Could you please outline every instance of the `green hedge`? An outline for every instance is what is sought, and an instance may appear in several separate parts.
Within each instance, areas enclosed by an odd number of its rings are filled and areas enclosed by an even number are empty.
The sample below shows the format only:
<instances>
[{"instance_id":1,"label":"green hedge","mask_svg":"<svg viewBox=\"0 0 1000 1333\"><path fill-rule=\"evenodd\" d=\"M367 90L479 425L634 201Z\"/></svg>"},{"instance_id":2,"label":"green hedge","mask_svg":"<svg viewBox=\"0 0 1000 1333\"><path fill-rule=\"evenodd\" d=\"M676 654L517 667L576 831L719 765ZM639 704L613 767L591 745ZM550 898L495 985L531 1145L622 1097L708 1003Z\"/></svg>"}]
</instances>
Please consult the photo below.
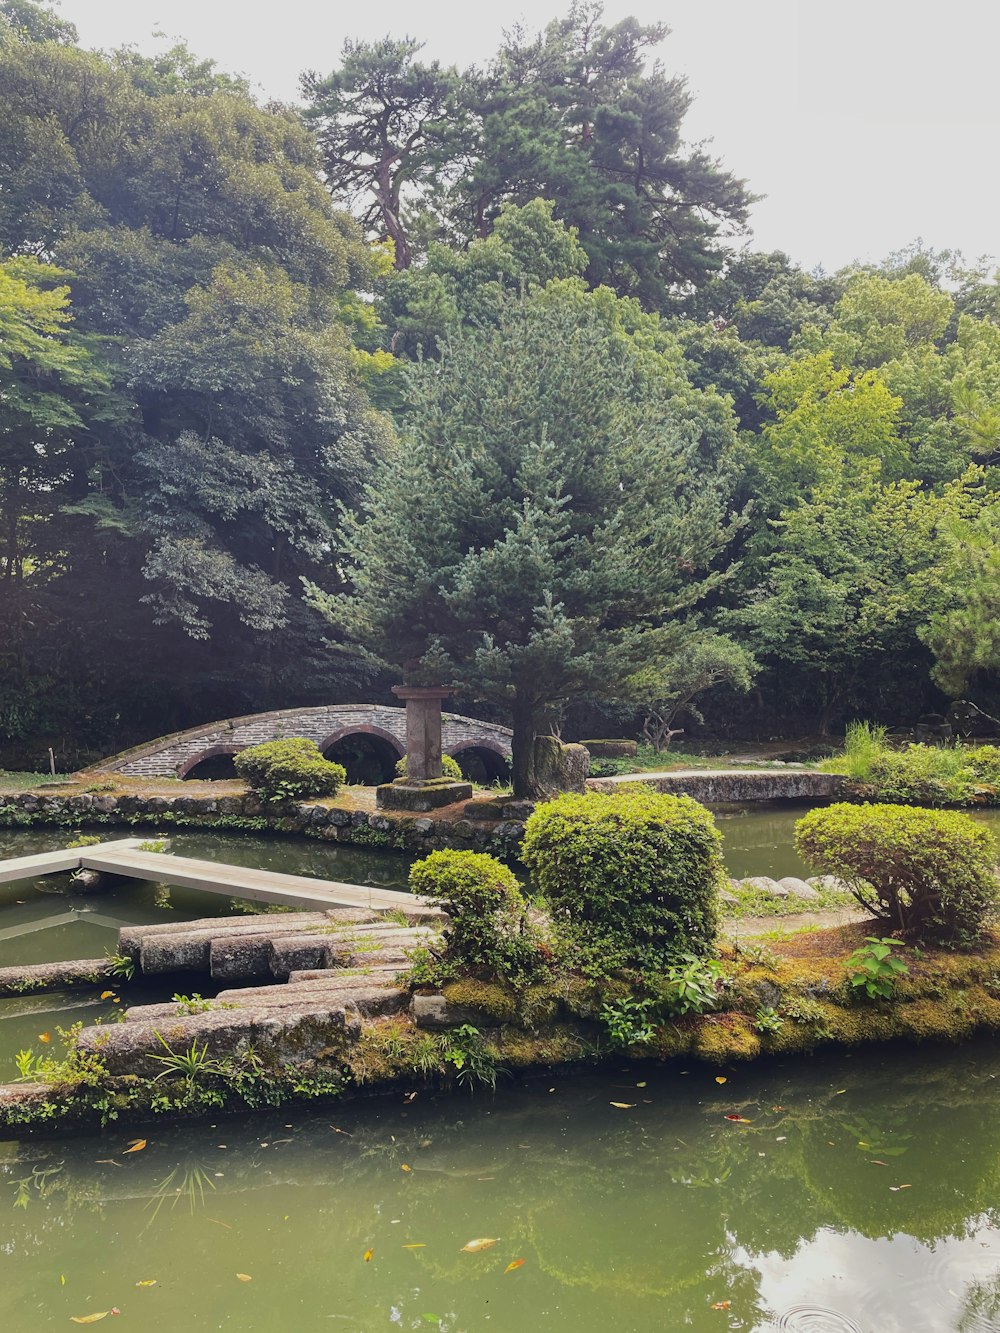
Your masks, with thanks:
<instances>
[{"instance_id":1,"label":"green hedge","mask_svg":"<svg viewBox=\"0 0 1000 1333\"><path fill-rule=\"evenodd\" d=\"M659 794L645 787L610 795L595 792L565 795L538 807L528 819L521 857L549 904L555 923L594 958L602 956L609 966L659 966L685 954L706 954L712 950L717 928L718 894L724 875L720 836L710 812L689 797Z\"/></svg>"},{"instance_id":2,"label":"green hedge","mask_svg":"<svg viewBox=\"0 0 1000 1333\"><path fill-rule=\"evenodd\" d=\"M536 935L527 925L526 903L515 875L507 866L488 854L452 849L435 851L411 867L408 881L411 891L425 896L448 913L450 920L444 932L445 960L463 970L487 974L515 982L534 972L539 962Z\"/></svg>"},{"instance_id":3,"label":"green hedge","mask_svg":"<svg viewBox=\"0 0 1000 1333\"><path fill-rule=\"evenodd\" d=\"M990 832L966 814L888 804L858 805L843 803L812 811L796 824L795 843L800 855L814 870L841 878L862 907L889 929L915 941L965 948L976 943L997 903L996 846Z\"/></svg>"},{"instance_id":4,"label":"green hedge","mask_svg":"<svg viewBox=\"0 0 1000 1333\"><path fill-rule=\"evenodd\" d=\"M315 796L334 795L347 778L345 767L325 759L314 742L304 738L285 738L245 749L233 757L237 773L258 796L273 802Z\"/></svg>"}]
</instances>

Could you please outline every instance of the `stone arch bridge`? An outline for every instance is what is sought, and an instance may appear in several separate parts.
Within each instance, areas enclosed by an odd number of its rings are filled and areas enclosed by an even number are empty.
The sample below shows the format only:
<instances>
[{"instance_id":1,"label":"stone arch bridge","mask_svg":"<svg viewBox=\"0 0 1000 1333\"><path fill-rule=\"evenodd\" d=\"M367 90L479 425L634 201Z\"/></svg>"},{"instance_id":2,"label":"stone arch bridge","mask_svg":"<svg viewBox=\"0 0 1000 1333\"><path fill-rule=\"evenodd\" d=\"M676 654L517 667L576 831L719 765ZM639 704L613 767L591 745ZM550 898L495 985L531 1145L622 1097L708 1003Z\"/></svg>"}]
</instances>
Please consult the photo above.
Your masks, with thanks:
<instances>
[{"instance_id":1,"label":"stone arch bridge","mask_svg":"<svg viewBox=\"0 0 1000 1333\"><path fill-rule=\"evenodd\" d=\"M124 776L195 778L232 776L232 756L248 747L279 738L305 737L314 741L326 756L346 765L349 781L391 781L395 764L405 753L405 709L374 704L345 704L273 711L218 721L160 738L102 761L87 772L118 773ZM443 713L442 750L456 758L467 777L488 783L506 777L511 750L510 729L456 714Z\"/></svg>"}]
</instances>

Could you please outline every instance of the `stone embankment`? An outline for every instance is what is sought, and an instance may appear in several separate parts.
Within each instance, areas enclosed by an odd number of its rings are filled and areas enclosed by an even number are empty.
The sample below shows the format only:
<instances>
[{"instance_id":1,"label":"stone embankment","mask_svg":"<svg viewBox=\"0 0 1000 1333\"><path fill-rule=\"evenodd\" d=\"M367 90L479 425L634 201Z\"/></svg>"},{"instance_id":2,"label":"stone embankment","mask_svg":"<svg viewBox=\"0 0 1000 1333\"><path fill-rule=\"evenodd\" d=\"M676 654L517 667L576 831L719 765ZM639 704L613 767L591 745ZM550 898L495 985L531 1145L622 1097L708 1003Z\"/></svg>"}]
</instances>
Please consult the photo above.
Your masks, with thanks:
<instances>
[{"instance_id":1,"label":"stone embankment","mask_svg":"<svg viewBox=\"0 0 1000 1333\"><path fill-rule=\"evenodd\" d=\"M589 779L587 785L592 789L610 793L623 784L640 782L660 792L676 795L687 795L705 804L739 804L778 801L804 801L819 802L834 799L841 794L846 780L843 775L820 772L814 770L788 768L781 770L751 771L693 770L638 774L623 774L612 777Z\"/></svg>"},{"instance_id":2,"label":"stone embankment","mask_svg":"<svg viewBox=\"0 0 1000 1333\"><path fill-rule=\"evenodd\" d=\"M196 827L298 834L322 840L424 853L443 848L467 848L504 857L516 856L524 833L524 822L534 807L531 802L483 796L433 816L349 808L330 802L300 802L274 807L249 794L152 796L128 793L50 793L39 791L0 796L0 827L46 825L67 827L141 827L166 832L172 827ZM707 804L753 803L780 800L821 802L841 795L844 779L838 775L788 769L783 772L714 772L706 770L657 774L633 774L587 781L590 788L611 793L624 782L641 782L660 791L688 795Z\"/></svg>"},{"instance_id":3,"label":"stone embankment","mask_svg":"<svg viewBox=\"0 0 1000 1333\"><path fill-rule=\"evenodd\" d=\"M420 854L447 847L468 848L504 857L516 855L524 832L524 821L533 806L526 802L485 800L468 802L464 811L452 809L446 817L416 816L405 813L351 809L325 802L291 802L276 808L251 795L204 796L200 795L148 796L128 793L112 794L26 792L0 797L0 827L57 826L67 828L137 827L167 833L173 828L186 827L270 832L302 835L324 841L396 849Z\"/></svg>"}]
</instances>

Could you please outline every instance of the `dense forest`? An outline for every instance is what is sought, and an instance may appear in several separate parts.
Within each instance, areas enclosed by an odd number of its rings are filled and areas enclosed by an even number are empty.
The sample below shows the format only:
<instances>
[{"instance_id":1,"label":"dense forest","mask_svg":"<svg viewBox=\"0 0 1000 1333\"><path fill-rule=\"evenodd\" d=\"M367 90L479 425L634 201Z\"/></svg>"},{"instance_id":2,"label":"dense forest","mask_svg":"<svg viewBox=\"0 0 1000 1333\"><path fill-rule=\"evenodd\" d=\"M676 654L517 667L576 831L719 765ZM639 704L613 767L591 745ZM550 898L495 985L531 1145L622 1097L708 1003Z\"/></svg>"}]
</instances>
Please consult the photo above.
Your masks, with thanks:
<instances>
[{"instance_id":1,"label":"dense forest","mask_svg":"<svg viewBox=\"0 0 1000 1333\"><path fill-rule=\"evenodd\" d=\"M512 724L522 738L547 727L631 730L694 697L708 735L747 737L825 733L856 717L906 723L963 695L992 710L1000 695L1000 286L993 266L912 245L875 266L813 274L745 242L753 188L683 140L686 83L651 57L665 31L629 20L609 27L595 4L578 4L542 33L513 30L486 66L462 71L425 61L414 39L348 44L331 72L305 72L300 107L258 103L245 84L179 46L159 57L85 51L57 12L25 0L0 0L0 749L0 764L36 767L50 744L64 767L203 720L277 706L383 698L398 679L460 681L460 706Z\"/></svg>"}]
</instances>

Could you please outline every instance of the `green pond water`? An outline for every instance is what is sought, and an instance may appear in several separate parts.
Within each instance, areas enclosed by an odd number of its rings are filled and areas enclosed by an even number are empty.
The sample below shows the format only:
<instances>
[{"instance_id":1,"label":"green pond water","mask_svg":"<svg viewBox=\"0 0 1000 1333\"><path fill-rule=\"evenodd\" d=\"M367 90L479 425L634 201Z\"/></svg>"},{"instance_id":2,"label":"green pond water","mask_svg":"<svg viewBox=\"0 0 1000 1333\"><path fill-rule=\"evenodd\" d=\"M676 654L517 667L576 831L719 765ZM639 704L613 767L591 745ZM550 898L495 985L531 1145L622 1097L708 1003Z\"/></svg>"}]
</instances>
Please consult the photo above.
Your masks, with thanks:
<instances>
[{"instance_id":1,"label":"green pond water","mask_svg":"<svg viewBox=\"0 0 1000 1333\"><path fill-rule=\"evenodd\" d=\"M623 1065L600 1075L501 1086L499 1093L369 1100L205 1125L145 1128L146 1148L124 1154L136 1132L110 1129L99 1137L0 1143L0 1324L5 1333L69 1328L73 1318L118 1308L123 1330L235 1330L257 1333L331 1329L354 1333L435 1329L455 1333L657 1333L661 1331L784 1330L789 1333L982 1333L1000 1328L1000 1118L994 1113L1000 1072L1000 1044L977 1041L957 1051L928 1048L727 1069L670 1068ZM462 1247L482 1237L497 1243L474 1254Z\"/></svg>"}]
</instances>

